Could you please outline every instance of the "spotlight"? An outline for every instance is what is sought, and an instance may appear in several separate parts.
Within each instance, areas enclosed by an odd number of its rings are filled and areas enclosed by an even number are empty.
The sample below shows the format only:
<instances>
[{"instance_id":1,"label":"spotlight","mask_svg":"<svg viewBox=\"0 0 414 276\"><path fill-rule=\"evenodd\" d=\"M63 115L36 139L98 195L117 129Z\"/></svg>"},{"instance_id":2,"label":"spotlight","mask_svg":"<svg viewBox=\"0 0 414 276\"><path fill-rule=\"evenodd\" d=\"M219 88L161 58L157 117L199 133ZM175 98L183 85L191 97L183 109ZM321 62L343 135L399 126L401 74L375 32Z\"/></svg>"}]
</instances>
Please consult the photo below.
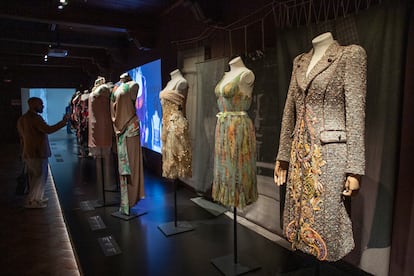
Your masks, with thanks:
<instances>
[{"instance_id":1,"label":"spotlight","mask_svg":"<svg viewBox=\"0 0 414 276\"><path fill-rule=\"evenodd\" d=\"M47 62L48 61L48 57L47 53L44 57L44 61Z\"/></svg>"},{"instance_id":2,"label":"spotlight","mask_svg":"<svg viewBox=\"0 0 414 276\"><path fill-rule=\"evenodd\" d=\"M68 6L68 0L59 0L60 5L59 3L58 8L58 9L62 10L67 4Z\"/></svg>"}]
</instances>

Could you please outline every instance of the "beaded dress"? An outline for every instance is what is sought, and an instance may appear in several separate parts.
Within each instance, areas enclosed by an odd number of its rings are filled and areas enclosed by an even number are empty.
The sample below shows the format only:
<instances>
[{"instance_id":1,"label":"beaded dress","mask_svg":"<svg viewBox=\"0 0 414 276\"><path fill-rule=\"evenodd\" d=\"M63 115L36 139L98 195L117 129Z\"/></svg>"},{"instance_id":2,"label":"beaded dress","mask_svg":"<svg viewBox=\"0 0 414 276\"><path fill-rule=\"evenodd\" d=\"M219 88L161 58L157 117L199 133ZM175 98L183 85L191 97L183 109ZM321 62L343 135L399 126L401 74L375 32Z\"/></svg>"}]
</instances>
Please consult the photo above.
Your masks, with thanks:
<instances>
[{"instance_id":1,"label":"beaded dress","mask_svg":"<svg viewBox=\"0 0 414 276\"><path fill-rule=\"evenodd\" d=\"M163 163L162 167L163 171L162 176L171 179L176 179L179 177L188 178L192 176L192 157L191 144L189 132L189 124L183 112L185 105L187 90L187 85L183 91L178 91L176 85L170 90L164 90L160 93L160 97L162 108L162 125L163 125L161 138L162 142L162 155Z\"/></svg>"},{"instance_id":2,"label":"beaded dress","mask_svg":"<svg viewBox=\"0 0 414 276\"><path fill-rule=\"evenodd\" d=\"M255 133L253 124L246 111L250 108L252 98L241 91L239 84L243 71L232 80L223 86L221 84L224 78L218 83L215 89L219 111L217 115L217 120L215 134L214 177L212 191L212 196L214 200L221 202L225 206L242 208L256 201L258 197L256 173L256 144Z\"/></svg>"}]
</instances>

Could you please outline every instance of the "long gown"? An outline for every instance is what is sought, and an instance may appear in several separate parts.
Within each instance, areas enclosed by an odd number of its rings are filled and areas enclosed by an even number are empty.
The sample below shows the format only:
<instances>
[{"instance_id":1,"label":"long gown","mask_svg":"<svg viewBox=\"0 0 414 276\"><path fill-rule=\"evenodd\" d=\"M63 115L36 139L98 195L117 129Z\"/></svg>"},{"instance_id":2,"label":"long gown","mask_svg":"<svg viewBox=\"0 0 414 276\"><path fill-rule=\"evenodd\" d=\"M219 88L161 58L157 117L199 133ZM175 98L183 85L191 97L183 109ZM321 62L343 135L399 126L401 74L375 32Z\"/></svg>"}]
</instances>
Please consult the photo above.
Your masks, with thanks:
<instances>
[{"instance_id":1,"label":"long gown","mask_svg":"<svg viewBox=\"0 0 414 276\"><path fill-rule=\"evenodd\" d=\"M134 104L138 90L138 83L131 81L122 84L114 90L112 97L111 113L114 130L117 137L118 166L120 177L121 199L120 212L129 215L129 209L137 203L140 199L144 198L144 176L142 151L140 142L139 121L136 113Z\"/></svg>"},{"instance_id":2,"label":"long gown","mask_svg":"<svg viewBox=\"0 0 414 276\"><path fill-rule=\"evenodd\" d=\"M239 84L242 73L221 88L221 83L223 79L218 83L215 89L219 111L217 115L217 120L215 134L214 176L212 191L212 196L214 200L221 202L224 206L242 208L256 201L258 197L256 173L256 141L253 123L246 112L250 107L252 98L243 93L240 89Z\"/></svg>"}]
</instances>

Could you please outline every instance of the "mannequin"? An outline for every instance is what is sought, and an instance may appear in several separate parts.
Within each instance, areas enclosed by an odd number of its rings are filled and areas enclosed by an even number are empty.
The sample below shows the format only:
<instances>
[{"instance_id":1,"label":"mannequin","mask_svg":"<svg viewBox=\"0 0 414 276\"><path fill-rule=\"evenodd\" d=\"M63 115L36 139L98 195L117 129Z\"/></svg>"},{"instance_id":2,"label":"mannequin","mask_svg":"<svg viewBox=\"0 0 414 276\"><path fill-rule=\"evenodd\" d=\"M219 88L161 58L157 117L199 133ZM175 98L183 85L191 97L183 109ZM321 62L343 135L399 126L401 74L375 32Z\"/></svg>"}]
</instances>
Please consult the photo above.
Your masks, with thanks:
<instances>
[{"instance_id":1,"label":"mannequin","mask_svg":"<svg viewBox=\"0 0 414 276\"><path fill-rule=\"evenodd\" d=\"M160 93L160 99L163 111L162 114L162 133L161 137L162 145L162 176L167 178L174 183L174 221L158 226L163 233L167 236L190 231L194 229L191 225L186 222L178 222L177 217L177 194L178 178L188 178L192 176L192 157L191 142L189 132L189 124L185 116L185 108L188 90L188 85L187 81L182 75L180 71L177 69L170 73L171 79ZM156 123L153 115L152 122Z\"/></svg>"},{"instance_id":2,"label":"mannequin","mask_svg":"<svg viewBox=\"0 0 414 276\"><path fill-rule=\"evenodd\" d=\"M88 143L90 153L94 157L96 162L97 184L100 185L97 190L100 191L98 199L105 205L105 189L110 187L112 178L111 159L110 157L112 144L113 130L110 111L110 89L108 85L106 85L104 77L98 77L96 80L89 97L89 117L88 124L89 128Z\"/></svg>"},{"instance_id":3,"label":"mannequin","mask_svg":"<svg viewBox=\"0 0 414 276\"><path fill-rule=\"evenodd\" d=\"M163 126L161 139L162 143L163 171L163 176L170 179L176 179L179 177L191 177L192 173L192 168L191 164L192 160L191 143L189 133L189 125L187 120L185 117L185 108L188 90L188 85L187 81L182 75L180 71L177 69L170 73L171 79L160 93L160 98L163 110L162 124Z\"/></svg>"},{"instance_id":4,"label":"mannequin","mask_svg":"<svg viewBox=\"0 0 414 276\"><path fill-rule=\"evenodd\" d=\"M354 247L351 221L345 209L342 196L349 196L359 188L359 181L365 170L365 148L364 141L365 119L366 71L366 54L363 48L357 45L341 46L333 38L331 33L325 33L312 39L313 49L307 53L301 54L294 59L292 75L283 115L279 147L274 173L274 180L277 185L287 184L285 207L283 217L283 230L292 247L314 256L320 260L333 261L339 260L349 253Z\"/></svg>"},{"instance_id":5,"label":"mannequin","mask_svg":"<svg viewBox=\"0 0 414 276\"><path fill-rule=\"evenodd\" d=\"M316 37L312 40L313 50L313 54L306 73L307 77L315 65L323 56L330 45L334 42L334 38L330 32L326 32ZM341 193L346 196L351 196L353 191L357 191L360 187L359 182L360 177L353 175L348 175L344 184L344 191ZM274 176L274 181L278 186L282 185L286 183L287 169L287 164L280 164L280 161L277 160L275 165Z\"/></svg>"},{"instance_id":6,"label":"mannequin","mask_svg":"<svg viewBox=\"0 0 414 276\"><path fill-rule=\"evenodd\" d=\"M111 114L113 126L115 133L117 142L118 164L118 168L120 177L121 199L121 204L119 212L124 215L129 216L131 207L135 205L138 201L144 197L144 177L142 159L142 151L140 142L139 121L136 114L135 103L138 91L138 84L130 79L129 74L125 73L120 76L120 83L113 93L111 105Z\"/></svg>"},{"instance_id":7,"label":"mannequin","mask_svg":"<svg viewBox=\"0 0 414 276\"><path fill-rule=\"evenodd\" d=\"M253 88L253 84L255 77L252 71L245 66L242 59L238 56L229 61L230 71L226 72L221 81L220 82L220 90L222 90L227 83L234 80L235 77L241 74L240 79L239 85L240 89L240 92L249 97L251 97L252 92Z\"/></svg>"},{"instance_id":8,"label":"mannequin","mask_svg":"<svg viewBox=\"0 0 414 276\"><path fill-rule=\"evenodd\" d=\"M226 206L233 207L233 232L234 246L233 255L218 258L211 260L213 264L226 275L233 275L226 272L230 267L231 272L240 271L239 275L255 269L239 264L237 245L237 208L243 208L257 201L258 197L256 170L256 141L253 123L247 113L252 101L252 94L254 81L255 77L252 71L246 67L239 56L229 61L230 71L225 73L222 79L216 86L215 91L218 107L220 112L216 115L217 119L215 134L214 173L212 192L212 198L217 201Z\"/></svg>"},{"instance_id":9,"label":"mannequin","mask_svg":"<svg viewBox=\"0 0 414 276\"><path fill-rule=\"evenodd\" d=\"M215 92L220 112L217 115L214 169L214 176L212 194L213 198L226 206L230 206L242 208L256 201L258 197L257 189L256 170L256 144L253 124L246 111L251 107L253 84L255 78L253 72L245 66L241 58L237 57L229 61L230 71L225 73L223 77L216 87Z\"/></svg>"}]
</instances>

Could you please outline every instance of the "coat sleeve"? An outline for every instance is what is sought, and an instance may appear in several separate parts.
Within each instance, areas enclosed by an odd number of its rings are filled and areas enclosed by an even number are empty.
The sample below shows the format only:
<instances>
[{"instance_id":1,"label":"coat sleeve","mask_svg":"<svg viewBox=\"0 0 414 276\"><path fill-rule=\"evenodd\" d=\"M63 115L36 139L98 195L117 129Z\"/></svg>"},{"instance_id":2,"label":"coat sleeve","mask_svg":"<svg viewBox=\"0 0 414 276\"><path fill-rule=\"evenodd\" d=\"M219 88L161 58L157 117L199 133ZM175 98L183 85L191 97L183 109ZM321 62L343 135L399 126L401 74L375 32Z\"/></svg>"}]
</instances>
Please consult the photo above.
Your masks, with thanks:
<instances>
[{"instance_id":1,"label":"coat sleeve","mask_svg":"<svg viewBox=\"0 0 414 276\"><path fill-rule=\"evenodd\" d=\"M65 120L61 120L61 121L51 126L46 123L40 115L39 115L35 118L37 119L33 122L36 124L36 128L40 131L47 134L50 134L55 132L66 125L66 121Z\"/></svg>"},{"instance_id":2,"label":"coat sleeve","mask_svg":"<svg viewBox=\"0 0 414 276\"><path fill-rule=\"evenodd\" d=\"M365 50L361 47L356 45L350 45L345 53L344 58L346 58L345 65L344 83L346 123L347 139L347 163L346 172L352 174L364 175L365 171L365 112L366 90L367 58Z\"/></svg>"},{"instance_id":3,"label":"coat sleeve","mask_svg":"<svg viewBox=\"0 0 414 276\"><path fill-rule=\"evenodd\" d=\"M293 68L289 87L285 104L284 109L281 126L279 146L278 152L276 160L289 162L290 160L291 149L293 133L295 125L295 115L296 111L295 106L294 94L297 89L297 84L295 76L296 61L298 60L298 56L293 63Z\"/></svg>"}]
</instances>

